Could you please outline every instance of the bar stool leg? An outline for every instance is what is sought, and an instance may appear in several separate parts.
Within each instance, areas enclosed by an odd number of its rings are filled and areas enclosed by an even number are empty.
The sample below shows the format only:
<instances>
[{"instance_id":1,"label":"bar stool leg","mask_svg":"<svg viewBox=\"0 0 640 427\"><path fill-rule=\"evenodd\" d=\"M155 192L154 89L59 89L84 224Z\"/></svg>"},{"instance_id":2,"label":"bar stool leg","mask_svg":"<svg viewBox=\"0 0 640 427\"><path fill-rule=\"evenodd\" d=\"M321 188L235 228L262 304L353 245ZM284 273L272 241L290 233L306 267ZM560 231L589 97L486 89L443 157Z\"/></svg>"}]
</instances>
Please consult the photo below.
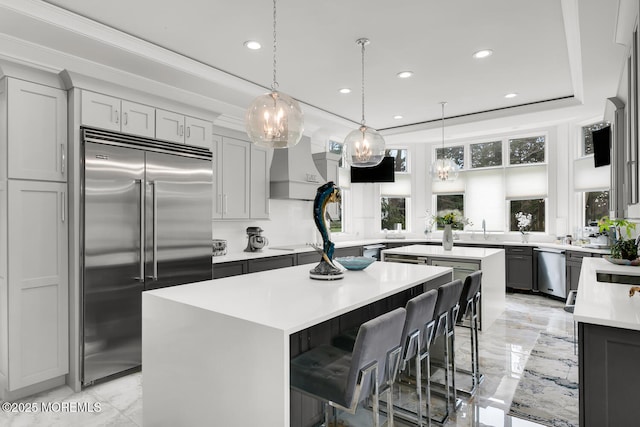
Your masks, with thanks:
<instances>
[{"instance_id":1,"label":"bar stool leg","mask_svg":"<svg viewBox=\"0 0 640 427\"><path fill-rule=\"evenodd\" d=\"M415 357L416 373L415 377L416 379L416 391L418 399L417 412L418 426L421 427L423 426L422 419L422 391L421 357L419 351L418 351ZM429 378L427 375L427 394L429 394ZM420 347L420 343L418 339L418 350ZM427 411L428 419L430 414ZM427 367L428 370L428 364Z\"/></svg>"}]
</instances>

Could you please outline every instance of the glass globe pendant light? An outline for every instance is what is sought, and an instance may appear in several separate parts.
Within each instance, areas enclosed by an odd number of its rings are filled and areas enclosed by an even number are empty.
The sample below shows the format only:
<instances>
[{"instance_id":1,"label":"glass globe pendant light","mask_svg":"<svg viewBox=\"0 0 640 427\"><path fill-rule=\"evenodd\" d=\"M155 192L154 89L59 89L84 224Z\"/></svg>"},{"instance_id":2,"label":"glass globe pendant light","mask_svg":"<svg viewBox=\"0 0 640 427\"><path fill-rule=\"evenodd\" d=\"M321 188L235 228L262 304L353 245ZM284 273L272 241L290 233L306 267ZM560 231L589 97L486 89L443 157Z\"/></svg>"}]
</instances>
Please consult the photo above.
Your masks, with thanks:
<instances>
[{"instance_id":1,"label":"glass globe pendant light","mask_svg":"<svg viewBox=\"0 0 640 427\"><path fill-rule=\"evenodd\" d=\"M435 160L431 168L431 174L433 179L441 181L453 181L458 178L459 170L459 166L451 159L446 157L445 153L444 140L444 108L447 102L441 102L442 110L442 158Z\"/></svg>"},{"instance_id":2,"label":"glass globe pendant light","mask_svg":"<svg viewBox=\"0 0 640 427\"><path fill-rule=\"evenodd\" d=\"M352 167L370 167L378 165L384 157L385 153L385 142L382 136L375 130L365 125L365 119L364 62L365 46L371 42L365 38L356 39L356 44L361 45L362 59L362 117L359 128L349 133L345 139L343 146L343 160Z\"/></svg>"},{"instance_id":3,"label":"glass globe pendant light","mask_svg":"<svg viewBox=\"0 0 640 427\"><path fill-rule=\"evenodd\" d=\"M294 146L300 141L304 128L303 112L296 100L278 90L278 83L276 77L276 53L277 49L276 28L276 0L273 0L273 80L270 92L257 97L248 108L245 114L245 125L247 133L251 141L259 146L271 148L286 148Z\"/></svg>"}]
</instances>

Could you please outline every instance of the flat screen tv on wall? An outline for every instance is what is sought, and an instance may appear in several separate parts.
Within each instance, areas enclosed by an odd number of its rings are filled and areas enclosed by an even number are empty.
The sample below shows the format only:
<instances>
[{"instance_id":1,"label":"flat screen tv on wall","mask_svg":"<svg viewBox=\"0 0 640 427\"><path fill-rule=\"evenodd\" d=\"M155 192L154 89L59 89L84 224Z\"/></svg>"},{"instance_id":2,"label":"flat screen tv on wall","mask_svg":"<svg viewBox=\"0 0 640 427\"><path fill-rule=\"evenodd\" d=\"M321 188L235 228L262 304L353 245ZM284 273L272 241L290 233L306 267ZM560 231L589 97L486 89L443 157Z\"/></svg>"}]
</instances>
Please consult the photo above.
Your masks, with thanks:
<instances>
[{"instance_id":1,"label":"flat screen tv on wall","mask_svg":"<svg viewBox=\"0 0 640 427\"><path fill-rule=\"evenodd\" d=\"M378 182L395 182L395 158L389 156L383 158L382 162L376 166L363 168L351 167L351 183Z\"/></svg>"},{"instance_id":2,"label":"flat screen tv on wall","mask_svg":"<svg viewBox=\"0 0 640 427\"><path fill-rule=\"evenodd\" d=\"M594 156L594 163L595 167L605 166L610 164L610 145L611 147L610 138L610 126L608 126L598 130L592 131L592 136Z\"/></svg>"}]
</instances>

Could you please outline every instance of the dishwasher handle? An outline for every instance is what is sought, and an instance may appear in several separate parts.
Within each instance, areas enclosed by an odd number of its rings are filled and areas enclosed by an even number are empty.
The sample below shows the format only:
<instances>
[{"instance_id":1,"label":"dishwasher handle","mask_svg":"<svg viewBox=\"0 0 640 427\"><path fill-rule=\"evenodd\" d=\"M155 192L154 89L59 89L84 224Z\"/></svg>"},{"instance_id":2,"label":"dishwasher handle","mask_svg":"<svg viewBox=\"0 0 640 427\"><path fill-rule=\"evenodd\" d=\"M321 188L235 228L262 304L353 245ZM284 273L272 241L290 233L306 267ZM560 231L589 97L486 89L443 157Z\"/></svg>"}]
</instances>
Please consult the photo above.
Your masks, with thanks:
<instances>
[{"instance_id":1,"label":"dishwasher handle","mask_svg":"<svg viewBox=\"0 0 640 427\"><path fill-rule=\"evenodd\" d=\"M560 254L565 254L566 251L561 249L545 248L534 248L534 251L540 252L544 252Z\"/></svg>"}]
</instances>

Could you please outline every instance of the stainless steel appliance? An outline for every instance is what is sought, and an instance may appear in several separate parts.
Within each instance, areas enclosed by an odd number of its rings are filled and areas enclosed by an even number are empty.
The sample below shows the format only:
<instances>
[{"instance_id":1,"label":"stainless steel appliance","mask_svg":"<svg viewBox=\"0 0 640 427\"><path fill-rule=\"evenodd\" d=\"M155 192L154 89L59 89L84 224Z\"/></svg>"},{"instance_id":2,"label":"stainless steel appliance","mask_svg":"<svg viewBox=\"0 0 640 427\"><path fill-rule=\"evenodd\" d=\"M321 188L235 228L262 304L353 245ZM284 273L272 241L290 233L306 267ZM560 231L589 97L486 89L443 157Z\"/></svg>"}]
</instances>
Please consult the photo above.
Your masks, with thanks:
<instances>
[{"instance_id":1,"label":"stainless steel appliance","mask_svg":"<svg viewBox=\"0 0 640 427\"><path fill-rule=\"evenodd\" d=\"M363 248L363 256L373 258L379 261L380 261L381 257L381 250L385 249L387 245L381 244L374 244L370 245L364 245Z\"/></svg>"},{"instance_id":2,"label":"stainless steel appliance","mask_svg":"<svg viewBox=\"0 0 640 427\"><path fill-rule=\"evenodd\" d=\"M212 278L212 221L212 181L211 152L206 149L130 136L92 129L83 128L82 206L81 210L82 226L82 343L83 358L82 383L86 386L96 381L141 366L141 291Z\"/></svg>"},{"instance_id":3,"label":"stainless steel appliance","mask_svg":"<svg viewBox=\"0 0 640 427\"><path fill-rule=\"evenodd\" d=\"M551 248L534 248L536 254L537 262L537 291L566 300L566 266L565 251Z\"/></svg>"},{"instance_id":4,"label":"stainless steel appliance","mask_svg":"<svg viewBox=\"0 0 640 427\"><path fill-rule=\"evenodd\" d=\"M247 252L257 252L261 251L264 246L268 245L268 239L260 234L264 231L259 227L247 227L246 231L248 240L247 246L244 251Z\"/></svg>"}]
</instances>

